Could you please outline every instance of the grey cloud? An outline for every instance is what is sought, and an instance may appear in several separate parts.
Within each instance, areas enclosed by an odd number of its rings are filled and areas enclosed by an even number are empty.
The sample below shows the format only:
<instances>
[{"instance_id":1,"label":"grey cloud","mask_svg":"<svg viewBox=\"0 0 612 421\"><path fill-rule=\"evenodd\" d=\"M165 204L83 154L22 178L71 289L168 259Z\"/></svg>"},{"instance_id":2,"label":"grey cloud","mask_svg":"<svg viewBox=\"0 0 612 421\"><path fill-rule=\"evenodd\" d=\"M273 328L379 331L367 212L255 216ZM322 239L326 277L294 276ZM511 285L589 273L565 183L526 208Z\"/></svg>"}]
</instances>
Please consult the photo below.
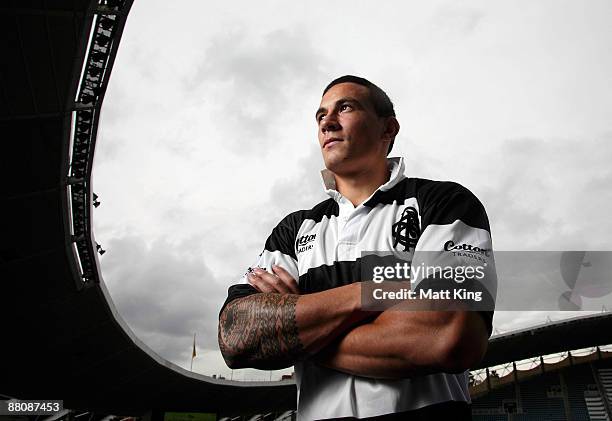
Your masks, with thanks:
<instances>
[{"instance_id":1,"label":"grey cloud","mask_svg":"<svg viewBox=\"0 0 612 421\"><path fill-rule=\"evenodd\" d=\"M274 183L271 189L269 202L276 215L270 214L270 218L276 218L276 224L284 216L293 211L301 209L309 209L319 202L328 198L324 191L320 172L324 165L319 147L313 147L309 155L296 162L296 166L299 170L295 175L290 178L282 179Z\"/></svg>"},{"instance_id":2,"label":"grey cloud","mask_svg":"<svg viewBox=\"0 0 612 421\"><path fill-rule=\"evenodd\" d=\"M223 144L236 154L265 154L266 147L272 145L274 136L287 126L288 111L295 108L293 98L299 97L296 93L316 86L321 74L320 68L324 59L309 42L304 29L299 27L291 30L278 30L267 34L260 39L247 38L245 33L241 31L231 32L213 39L192 76L184 80L185 93L195 101L199 98L204 98L213 105L215 117L213 121L228 134Z\"/></svg>"},{"instance_id":3,"label":"grey cloud","mask_svg":"<svg viewBox=\"0 0 612 421\"><path fill-rule=\"evenodd\" d=\"M104 130L98 133L98 139L104 141L99 143L104 146L96 147L96 158L98 162L104 161L105 162L114 160L118 158L127 140L125 137L115 131Z\"/></svg>"},{"instance_id":4,"label":"grey cloud","mask_svg":"<svg viewBox=\"0 0 612 421\"><path fill-rule=\"evenodd\" d=\"M612 171L609 164L612 159L612 134L606 134L597 138L585 139L514 139L505 141L497 157L493 157L487 165L490 171L489 184L482 192L481 197L486 204L491 221L494 240L497 239L497 248L521 250L528 249L546 249L555 250L585 248L590 249L612 249L612 240L609 236L612 226L607 210L612 202Z\"/></svg>"},{"instance_id":5,"label":"grey cloud","mask_svg":"<svg viewBox=\"0 0 612 421\"><path fill-rule=\"evenodd\" d=\"M243 233L240 252L237 252L235 243L222 243L218 244L214 253L230 256L232 252L243 255L252 254L249 261L241 261L242 265L233 265L237 269L236 274L242 274L245 269L256 260L257 255L262 249L273 228L287 215L294 211L302 209L309 209L319 202L328 198L323 189L320 172L323 167L323 161L320 155L320 151L317 147L313 147L308 155L294 163L298 171L290 177L278 179L270 188L270 195L266 202L260 207L253 209L254 213L249 216L249 221L257 221L257 224L239 225ZM226 279L228 285L236 282L236 277Z\"/></svg>"},{"instance_id":6,"label":"grey cloud","mask_svg":"<svg viewBox=\"0 0 612 421\"><path fill-rule=\"evenodd\" d=\"M138 337L142 338L151 348L164 358L174 362L183 360L190 349L192 335L196 331L198 338L198 345L203 348L216 349L216 324L219 309L225 298L225 292L217 287L213 274L187 243L176 245L161 239L148 246L142 239L130 236L109 240L105 245L107 252L102 258L103 275L113 300L119 312Z\"/></svg>"},{"instance_id":7,"label":"grey cloud","mask_svg":"<svg viewBox=\"0 0 612 421\"><path fill-rule=\"evenodd\" d=\"M226 209L222 215L212 215L208 218L198 210L181 207L179 200L179 205L171 206L163 214L163 220L177 229L186 226L193 227L189 234L183 241L189 248L207 256L211 266L215 268L215 274L219 289L224 295L228 286L237 282L248 266L252 264L260 252L269 233L283 215L277 210L273 204L256 206L244 213L238 212L232 209ZM216 267L213 262L217 262L220 266Z\"/></svg>"}]
</instances>

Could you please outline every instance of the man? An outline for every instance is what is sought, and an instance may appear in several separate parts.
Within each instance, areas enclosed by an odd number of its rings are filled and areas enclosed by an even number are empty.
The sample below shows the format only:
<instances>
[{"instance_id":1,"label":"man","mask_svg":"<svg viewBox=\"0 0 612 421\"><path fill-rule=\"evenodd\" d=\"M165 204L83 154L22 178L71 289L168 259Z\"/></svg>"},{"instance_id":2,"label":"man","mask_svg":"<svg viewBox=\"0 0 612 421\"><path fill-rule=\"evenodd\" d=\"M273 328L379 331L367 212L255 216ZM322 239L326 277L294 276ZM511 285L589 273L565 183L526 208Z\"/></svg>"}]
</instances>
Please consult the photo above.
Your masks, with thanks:
<instances>
[{"instance_id":1,"label":"man","mask_svg":"<svg viewBox=\"0 0 612 421\"><path fill-rule=\"evenodd\" d=\"M327 194L331 197L310 209L291 213L273 229L257 262L250 268L240 284L230 287L228 297L220 313L219 344L226 363L232 368L278 369L294 365L298 390L298 416L299 420L344 419L471 419L466 370L483 358L491 331L492 311L367 311L362 305L362 290L366 284L360 272L361 254L367 250L399 252L428 263L475 264L478 258L492 263L490 230L484 208L468 190L455 183L405 178L403 160L396 158L387 158L399 129L392 102L382 90L367 80L353 76L344 76L331 82L325 90L316 116L319 142L326 168L322 173ZM493 265L489 263L486 282L494 297L496 283Z\"/></svg>"}]
</instances>

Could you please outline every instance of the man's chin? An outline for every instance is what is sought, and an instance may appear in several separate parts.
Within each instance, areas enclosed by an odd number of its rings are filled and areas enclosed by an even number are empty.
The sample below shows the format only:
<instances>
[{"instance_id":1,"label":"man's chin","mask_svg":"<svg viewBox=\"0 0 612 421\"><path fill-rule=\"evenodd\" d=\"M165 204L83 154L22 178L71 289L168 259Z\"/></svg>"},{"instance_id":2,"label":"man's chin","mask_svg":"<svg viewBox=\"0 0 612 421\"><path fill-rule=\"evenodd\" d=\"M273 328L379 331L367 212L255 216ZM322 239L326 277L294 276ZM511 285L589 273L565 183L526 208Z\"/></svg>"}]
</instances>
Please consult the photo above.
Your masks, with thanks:
<instances>
[{"instance_id":1,"label":"man's chin","mask_svg":"<svg viewBox=\"0 0 612 421\"><path fill-rule=\"evenodd\" d=\"M347 171L351 165L351 162L345 157L335 156L331 156L327 155L329 156L324 156L324 163L326 168L330 171L336 174L341 174Z\"/></svg>"}]
</instances>

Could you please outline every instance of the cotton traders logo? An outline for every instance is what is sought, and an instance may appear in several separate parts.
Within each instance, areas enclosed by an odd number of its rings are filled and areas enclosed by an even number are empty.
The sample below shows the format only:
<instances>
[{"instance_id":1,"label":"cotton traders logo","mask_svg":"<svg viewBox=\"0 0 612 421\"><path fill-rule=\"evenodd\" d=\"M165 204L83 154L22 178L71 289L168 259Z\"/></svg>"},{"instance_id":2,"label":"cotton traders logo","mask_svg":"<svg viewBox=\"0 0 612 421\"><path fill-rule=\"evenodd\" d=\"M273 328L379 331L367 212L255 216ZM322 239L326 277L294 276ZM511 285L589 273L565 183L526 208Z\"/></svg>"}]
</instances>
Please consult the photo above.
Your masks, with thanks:
<instances>
[{"instance_id":1,"label":"cotton traders logo","mask_svg":"<svg viewBox=\"0 0 612 421\"><path fill-rule=\"evenodd\" d=\"M397 247L399 243L404 249L399 251L410 251L410 248L415 248L420 235L420 230L417 210L411 206L407 206L404 210L399 220L392 225L392 233L394 240L393 247Z\"/></svg>"},{"instance_id":2,"label":"cotton traders logo","mask_svg":"<svg viewBox=\"0 0 612 421\"><path fill-rule=\"evenodd\" d=\"M316 234L312 234L310 235L304 235L300 237L296 240L295 246L297 250L297 254L307 251L312 249L314 245L313 242L316 238Z\"/></svg>"},{"instance_id":3,"label":"cotton traders logo","mask_svg":"<svg viewBox=\"0 0 612 421\"><path fill-rule=\"evenodd\" d=\"M460 256L469 257L486 263L485 257L489 257L492 250L488 249L482 248L465 243L461 244L456 244L451 240L444 243L444 251L452 252L454 256Z\"/></svg>"}]
</instances>

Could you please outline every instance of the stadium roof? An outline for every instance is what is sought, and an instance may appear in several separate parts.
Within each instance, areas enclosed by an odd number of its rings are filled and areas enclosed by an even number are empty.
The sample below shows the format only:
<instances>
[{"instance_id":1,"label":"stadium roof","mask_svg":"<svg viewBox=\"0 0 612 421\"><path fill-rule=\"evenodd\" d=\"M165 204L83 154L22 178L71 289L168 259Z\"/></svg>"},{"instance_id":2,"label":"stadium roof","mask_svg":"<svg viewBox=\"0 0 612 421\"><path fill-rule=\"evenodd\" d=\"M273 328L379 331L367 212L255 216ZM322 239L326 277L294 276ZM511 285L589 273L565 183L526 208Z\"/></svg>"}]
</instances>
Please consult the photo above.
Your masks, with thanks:
<instances>
[{"instance_id":1,"label":"stadium roof","mask_svg":"<svg viewBox=\"0 0 612 421\"><path fill-rule=\"evenodd\" d=\"M292 381L256 383L224 381L189 372L159 357L137 338L117 313L99 273L90 217L94 198L89 186L98 115L131 0L107 1L76 0L52 1L14 1L12 6L0 5L2 53L0 120L3 141L1 157L3 218L0 251L1 276L3 288L0 299L4 326L0 351L0 393L24 399L63 399L65 407L131 414L150 409L213 412L264 412L272 406L275 410L290 409L295 405L295 386Z\"/></svg>"},{"instance_id":2,"label":"stadium roof","mask_svg":"<svg viewBox=\"0 0 612 421\"><path fill-rule=\"evenodd\" d=\"M0 167L3 178L0 259L2 290L0 304L4 328L0 357L1 364L0 393L24 399L63 399L66 408L135 414L148 409L234 413L290 409L295 405L296 391L293 381L254 383L219 380L189 372L159 357L135 336L117 313L100 274L90 215L95 199L90 188L91 169L99 113L117 49L132 0L56 0L52 2L29 0L0 5L0 41L4 58L0 74L0 125L3 140ZM607 314L553 323L492 338L483 367L536 355L589 346L612 343L612 316Z\"/></svg>"},{"instance_id":3,"label":"stadium roof","mask_svg":"<svg viewBox=\"0 0 612 421\"><path fill-rule=\"evenodd\" d=\"M488 349L484 359L475 369L489 367L511 361L516 361L536 356L608 344L612 343L612 314L607 312L602 314L588 315L561 320L510 332L497 336L492 337L489 341Z\"/></svg>"}]
</instances>

